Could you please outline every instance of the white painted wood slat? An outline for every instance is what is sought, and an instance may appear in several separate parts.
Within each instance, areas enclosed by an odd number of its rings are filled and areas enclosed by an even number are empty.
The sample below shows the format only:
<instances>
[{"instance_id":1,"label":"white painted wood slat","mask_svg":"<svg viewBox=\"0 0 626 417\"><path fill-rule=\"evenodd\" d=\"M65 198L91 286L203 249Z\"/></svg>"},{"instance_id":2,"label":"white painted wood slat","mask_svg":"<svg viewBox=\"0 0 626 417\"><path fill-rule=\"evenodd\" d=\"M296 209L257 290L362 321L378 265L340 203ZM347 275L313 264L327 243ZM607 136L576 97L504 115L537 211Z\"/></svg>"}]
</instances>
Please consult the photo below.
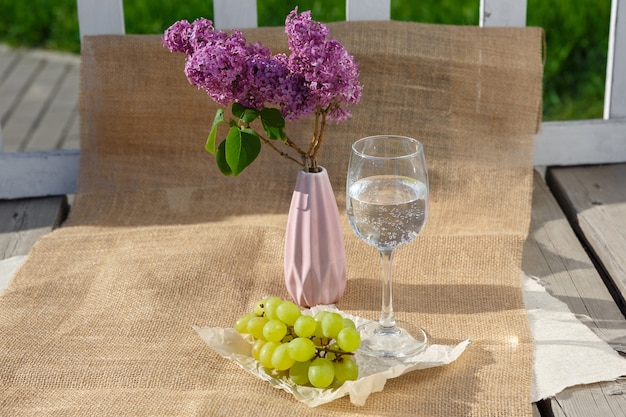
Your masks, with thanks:
<instances>
[{"instance_id":1,"label":"white painted wood slat","mask_svg":"<svg viewBox=\"0 0 626 417\"><path fill-rule=\"evenodd\" d=\"M616 118L626 118L626 0L612 0L611 20L610 25L608 53L605 93L604 119Z\"/></svg>"},{"instance_id":2,"label":"white painted wood slat","mask_svg":"<svg viewBox=\"0 0 626 417\"><path fill-rule=\"evenodd\" d=\"M248 28L254 28L258 26L258 20L256 0L213 0L214 14L214 26L221 30L237 28L241 29Z\"/></svg>"},{"instance_id":3,"label":"white painted wood slat","mask_svg":"<svg viewBox=\"0 0 626 417\"><path fill-rule=\"evenodd\" d=\"M500 26L515 27L526 27L527 0L480 0L479 23L480 27L496 27Z\"/></svg>"},{"instance_id":4,"label":"white painted wood slat","mask_svg":"<svg viewBox=\"0 0 626 417\"><path fill-rule=\"evenodd\" d=\"M535 139L533 164L536 166L593 164L610 163L617 163L626 161L626 119L615 119L609 120L595 119L591 120L556 122L546 122L542 123L540 130Z\"/></svg>"},{"instance_id":5,"label":"white painted wood slat","mask_svg":"<svg viewBox=\"0 0 626 417\"><path fill-rule=\"evenodd\" d=\"M86 35L119 34L124 34L125 30L123 6L122 0L77 0L77 6L79 21L80 34L81 38Z\"/></svg>"},{"instance_id":6,"label":"white painted wood slat","mask_svg":"<svg viewBox=\"0 0 626 417\"><path fill-rule=\"evenodd\" d=\"M79 150L53 150L55 151L38 152L0 153L0 199L14 199L19 198L73 194L76 191L80 156Z\"/></svg>"},{"instance_id":7,"label":"white painted wood slat","mask_svg":"<svg viewBox=\"0 0 626 417\"><path fill-rule=\"evenodd\" d=\"M346 20L349 21L390 20L390 0L346 0Z\"/></svg>"}]
</instances>

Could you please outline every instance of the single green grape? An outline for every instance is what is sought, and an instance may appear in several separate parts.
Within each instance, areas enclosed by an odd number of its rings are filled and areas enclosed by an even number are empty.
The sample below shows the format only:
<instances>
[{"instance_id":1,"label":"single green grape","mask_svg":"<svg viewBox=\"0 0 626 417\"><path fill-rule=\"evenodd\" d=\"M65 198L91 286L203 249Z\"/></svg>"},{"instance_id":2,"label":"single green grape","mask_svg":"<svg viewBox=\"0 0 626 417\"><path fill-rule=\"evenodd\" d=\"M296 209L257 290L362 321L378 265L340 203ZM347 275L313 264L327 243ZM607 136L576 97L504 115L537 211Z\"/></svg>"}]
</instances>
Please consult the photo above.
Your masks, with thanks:
<instances>
[{"instance_id":1,"label":"single green grape","mask_svg":"<svg viewBox=\"0 0 626 417\"><path fill-rule=\"evenodd\" d=\"M249 313L240 317L236 320L234 324L234 328L237 332L241 334L245 334L248 333L247 326L248 322L251 318L255 317L255 313Z\"/></svg>"},{"instance_id":2,"label":"single green grape","mask_svg":"<svg viewBox=\"0 0 626 417\"><path fill-rule=\"evenodd\" d=\"M271 319L266 322L262 330L262 334L264 339L268 341L274 342L278 342L286 336L287 332L287 326L281 321L277 319Z\"/></svg>"},{"instance_id":3,"label":"single green grape","mask_svg":"<svg viewBox=\"0 0 626 417\"><path fill-rule=\"evenodd\" d=\"M343 317L339 314L334 312L330 312L324 316L321 322L322 333L326 337L331 338L335 338L338 334L344 327Z\"/></svg>"},{"instance_id":4,"label":"single green grape","mask_svg":"<svg viewBox=\"0 0 626 417\"><path fill-rule=\"evenodd\" d=\"M299 385L305 385L309 383L308 372L311 361L306 361L304 362L295 362L293 366L289 370L289 376L293 382Z\"/></svg>"},{"instance_id":5,"label":"single green grape","mask_svg":"<svg viewBox=\"0 0 626 417\"><path fill-rule=\"evenodd\" d=\"M324 319L323 318L330 312L322 310L315 314L314 318L319 322L320 322Z\"/></svg>"},{"instance_id":6,"label":"single green grape","mask_svg":"<svg viewBox=\"0 0 626 417\"><path fill-rule=\"evenodd\" d=\"M343 319L344 323L344 327L348 327L356 329L356 325L353 320L352 320L348 318L345 318Z\"/></svg>"},{"instance_id":7,"label":"single green grape","mask_svg":"<svg viewBox=\"0 0 626 417\"><path fill-rule=\"evenodd\" d=\"M247 324L247 333L251 335L256 339L263 339L263 329L268 320L267 318L258 316L250 319Z\"/></svg>"},{"instance_id":8,"label":"single green grape","mask_svg":"<svg viewBox=\"0 0 626 417\"><path fill-rule=\"evenodd\" d=\"M301 316L297 318L293 325L296 335L300 337L305 337L307 338L313 336L318 325L318 323L313 317L305 315L301 315Z\"/></svg>"},{"instance_id":9,"label":"single green grape","mask_svg":"<svg viewBox=\"0 0 626 417\"><path fill-rule=\"evenodd\" d=\"M260 351L263 346L266 342L265 340L261 339L256 339L252 346L251 350L251 354L254 359L258 361L259 361L260 355Z\"/></svg>"},{"instance_id":10,"label":"single green grape","mask_svg":"<svg viewBox=\"0 0 626 417\"><path fill-rule=\"evenodd\" d=\"M276 316L282 321L289 326L293 326L295 322L302 314L298 305L290 301L284 301L280 303L276 309Z\"/></svg>"},{"instance_id":11,"label":"single green grape","mask_svg":"<svg viewBox=\"0 0 626 417\"><path fill-rule=\"evenodd\" d=\"M263 299L256 302L253 310L255 315L259 316L263 316L264 314L264 307L266 300L267 299Z\"/></svg>"},{"instance_id":12,"label":"single green grape","mask_svg":"<svg viewBox=\"0 0 626 417\"><path fill-rule=\"evenodd\" d=\"M280 344L276 342L266 342L261 348L259 352L259 363L267 369L273 369L272 359L274 351Z\"/></svg>"},{"instance_id":13,"label":"single green grape","mask_svg":"<svg viewBox=\"0 0 626 417\"><path fill-rule=\"evenodd\" d=\"M333 364L330 360L323 358L316 358L309 367L308 374L309 381L314 387L321 388L325 388L331 385L335 377Z\"/></svg>"},{"instance_id":14,"label":"single green grape","mask_svg":"<svg viewBox=\"0 0 626 417\"><path fill-rule=\"evenodd\" d=\"M308 338L299 337L294 339L287 344L288 348L288 352L292 359L299 362L304 362L311 359L315 356L316 350L314 343Z\"/></svg>"},{"instance_id":15,"label":"single green grape","mask_svg":"<svg viewBox=\"0 0 626 417\"><path fill-rule=\"evenodd\" d=\"M272 297L269 297L265 300L264 309L265 316L269 319L277 319L276 312L277 307L284 301L280 298L275 296L270 296Z\"/></svg>"},{"instance_id":16,"label":"single green grape","mask_svg":"<svg viewBox=\"0 0 626 417\"><path fill-rule=\"evenodd\" d=\"M290 369L294 364L296 360L292 359L288 353L288 344L280 344L275 348L271 358L272 366L277 370L282 371Z\"/></svg>"},{"instance_id":17,"label":"single green grape","mask_svg":"<svg viewBox=\"0 0 626 417\"><path fill-rule=\"evenodd\" d=\"M361 340L359 332L353 328L347 327L342 329L341 329L336 338L336 342L343 351L348 352L354 352L359 348Z\"/></svg>"},{"instance_id":18,"label":"single green grape","mask_svg":"<svg viewBox=\"0 0 626 417\"><path fill-rule=\"evenodd\" d=\"M323 334L321 321L316 318L316 320L315 318L317 324L316 328L314 332L314 336L318 338L323 338L324 336Z\"/></svg>"},{"instance_id":19,"label":"single green grape","mask_svg":"<svg viewBox=\"0 0 626 417\"><path fill-rule=\"evenodd\" d=\"M338 382L342 383L349 380L352 381L356 380L358 377L358 366L351 356L347 355L343 355L335 361L333 362L334 370L334 375Z\"/></svg>"}]
</instances>

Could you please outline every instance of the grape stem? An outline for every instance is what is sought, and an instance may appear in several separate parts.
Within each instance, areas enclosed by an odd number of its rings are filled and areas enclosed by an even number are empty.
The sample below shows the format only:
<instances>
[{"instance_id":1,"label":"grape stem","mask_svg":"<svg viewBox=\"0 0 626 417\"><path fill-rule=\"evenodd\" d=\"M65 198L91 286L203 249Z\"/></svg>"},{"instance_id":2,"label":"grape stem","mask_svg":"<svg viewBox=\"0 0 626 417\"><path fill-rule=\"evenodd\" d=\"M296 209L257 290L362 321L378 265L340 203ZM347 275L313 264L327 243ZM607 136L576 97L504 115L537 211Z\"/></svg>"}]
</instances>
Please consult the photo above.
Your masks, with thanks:
<instances>
[{"instance_id":1,"label":"grape stem","mask_svg":"<svg viewBox=\"0 0 626 417\"><path fill-rule=\"evenodd\" d=\"M342 350L337 350L322 346L316 346L316 350L317 349L326 353L334 353L338 355L353 355L356 353L352 352L346 352Z\"/></svg>"}]
</instances>

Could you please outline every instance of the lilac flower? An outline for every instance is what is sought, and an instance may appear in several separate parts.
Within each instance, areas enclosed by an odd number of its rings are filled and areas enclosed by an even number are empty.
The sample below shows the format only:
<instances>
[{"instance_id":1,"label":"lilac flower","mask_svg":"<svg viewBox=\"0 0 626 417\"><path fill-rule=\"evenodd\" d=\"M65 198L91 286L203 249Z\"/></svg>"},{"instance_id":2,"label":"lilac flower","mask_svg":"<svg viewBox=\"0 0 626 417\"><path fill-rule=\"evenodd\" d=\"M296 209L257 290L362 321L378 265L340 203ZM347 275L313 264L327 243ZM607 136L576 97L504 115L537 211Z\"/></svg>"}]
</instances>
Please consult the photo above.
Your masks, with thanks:
<instances>
[{"instance_id":1,"label":"lilac flower","mask_svg":"<svg viewBox=\"0 0 626 417\"><path fill-rule=\"evenodd\" d=\"M302 75L308 84L311 96L315 99L319 108L330 110L329 119L337 121L345 120L351 113L344 107L349 104L356 104L360 100L362 87L358 81L359 73L357 64L341 43L335 39L328 39L328 30L326 26L311 19L310 11L297 14L297 8L287 16L285 31L288 37L288 42L291 53L288 64L291 71ZM337 109L343 107L342 112Z\"/></svg>"},{"instance_id":2,"label":"lilac flower","mask_svg":"<svg viewBox=\"0 0 626 417\"><path fill-rule=\"evenodd\" d=\"M187 54L185 73L190 83L206 91L213 100L225 106L235 102L247 107L261 109L265 104L278 105L284 117L293 120L310 116L317 111L326 111L330 120L340 121L350 117L350 112L346 106L360 101L362 87L358 81L359 71L354 59L337 39L328 39L329 31L325 25L312 19L309 11L298 14L297 8L288 15L285 28L291 53L288 57L281 54L275 56L262 44L246 45L246 39L240 31L235 31L230 35L215 29L210 20L200 18L191 23L185 20L177 22L167 29L162 42L171 51Z\"/></svg>"},{"instance_id":3,"label":"lilac flower","mask_svg":"<svg viewBox=\"0 0 626 417\"><path fill-rule=\"evenodd\" d=\"M303 117L307 117L315 113L316 109L315 105L315 101L311 95L306 81L303 76L290 70L288 63L289 58L285 54L280 54L273 57L284 71L279 78L274 90L274 95L267 101L270 103L279 107L283 116L290 120L296 120Z\"/></svg>"},{"instance_id":4,"label":"lilac flower","mask_svg":"<svg viewBox=\"0 0 626 417\"><path fill-rule=\"evenodd\" d=\"M193 48L190 43L190 38L192 29L192 25L186 20L182 20L175 23L165 31L163 39L163 45L168 48L170 52L174 52L183 53L187 55L191 54L193 52Z\"/></svg>"},{"instance_id":5,"label":"lilac flower","mask_svg":"<svg viewBox=\"0 0 626 417\"><path fill-rule=\"evenodd\" d=\"M242 69L242 78L241 82L243 89L243 95L236 101L246 107L253 108L261 110L266 103L275 104L280 100L280 96L278 92L281 84L288 77L288 69L283 60L272 55L270 50L261 44L257 44L248 46L246 59Z\"/></svg>"},{"instance_id":6,"label":"lilac flower","mask_svg":"<svg viewBox=\"0 0 626 417\"><path fill-rule=\"evenodd\" d=\"M245 62L246 42L240 32L236 32L224 39L213 39L200 35L191 39L190 43L195 46L202 45L188 55L185 67L185 73L190 83L206 91L211 98L219 104L226 105L238 100L244 87L241 82L241 75Z\"/></svg>"},{"instance_id":7,"label":"lilac flower","mask_svg":"<svg viewBox=\"0 0 626 417\"><path fill-rule=\"evenodd\" d=\"M199 18L192 23L192 27L190 35L190 43L194 51L212 47L213 46L225 41L228 37L225 32L217 30L213 27L212 21L204 18ZM244 43L245 45L245 38Z\"/></svg>"},{"instance_id":8,"label":"lilac flower","mask_svg":"<svg viewBox=\"0 0 626 417\"><path fill-rule=\"evenodd\" d=\"M164 32L163 45L173 52L186 54L185 75L190 83L205 91L216 102L224 106L237 103L245 108L261 110L271 105L279 109L284 119L295 120L316 115L315 133L308 151L301 149L287 138L286 144L298 152L300 159L307 161L304 165L316 168L316 156L323 139L326 119L337 122L345 120L351 116L349 106L358 103L361 97L362 87L358 80L359 74L357 63L338 40L329 38L329 29L323 24L311 19L311 12L297 13L297 6L286 18L285 27L290 53L273 55L267 47L259 43L248 45L241 31L235 30L231 34L215 29L211 21L203 18L197 19L193 23L183 20L175 23ZM285 133L271 132L272 138L286 138ZM277 125L273 128L283 128Z\"/></svg>"}]
</instances>

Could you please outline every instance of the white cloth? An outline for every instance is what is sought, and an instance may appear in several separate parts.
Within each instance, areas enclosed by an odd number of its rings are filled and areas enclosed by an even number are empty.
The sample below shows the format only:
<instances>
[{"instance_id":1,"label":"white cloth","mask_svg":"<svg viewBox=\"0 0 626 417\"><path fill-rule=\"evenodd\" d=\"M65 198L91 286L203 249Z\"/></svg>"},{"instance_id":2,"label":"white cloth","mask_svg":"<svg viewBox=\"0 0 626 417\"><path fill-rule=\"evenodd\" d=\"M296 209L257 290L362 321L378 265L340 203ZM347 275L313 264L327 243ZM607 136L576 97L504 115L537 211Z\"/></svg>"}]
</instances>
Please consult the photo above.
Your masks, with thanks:
<instances>
[{"instance_id":1,"label":"white cloth","mask_svg":"<svg viewBox=\"0 0 626 417\"><path fill-rule=\"evenodd\" d=\"M16 256L6 259L0 260L0 293L2 292L24 261L27 256L23 255L21 256Z\"/></svg>"},{"instance_id":2,"label":"white cloth","mask_svg":"<svg viewBox=\"0 0 626 417\"><path fill-rule=\"evenodd\" d=\"M539 279L523 275L523 294L534 342L534 374L532 400L536 401L550 397L571 386L614 380L626 374L626 359L622 357L588 327L577 319L565 303L551 296L541 284Z\"/></svg>"}]
</instances>

